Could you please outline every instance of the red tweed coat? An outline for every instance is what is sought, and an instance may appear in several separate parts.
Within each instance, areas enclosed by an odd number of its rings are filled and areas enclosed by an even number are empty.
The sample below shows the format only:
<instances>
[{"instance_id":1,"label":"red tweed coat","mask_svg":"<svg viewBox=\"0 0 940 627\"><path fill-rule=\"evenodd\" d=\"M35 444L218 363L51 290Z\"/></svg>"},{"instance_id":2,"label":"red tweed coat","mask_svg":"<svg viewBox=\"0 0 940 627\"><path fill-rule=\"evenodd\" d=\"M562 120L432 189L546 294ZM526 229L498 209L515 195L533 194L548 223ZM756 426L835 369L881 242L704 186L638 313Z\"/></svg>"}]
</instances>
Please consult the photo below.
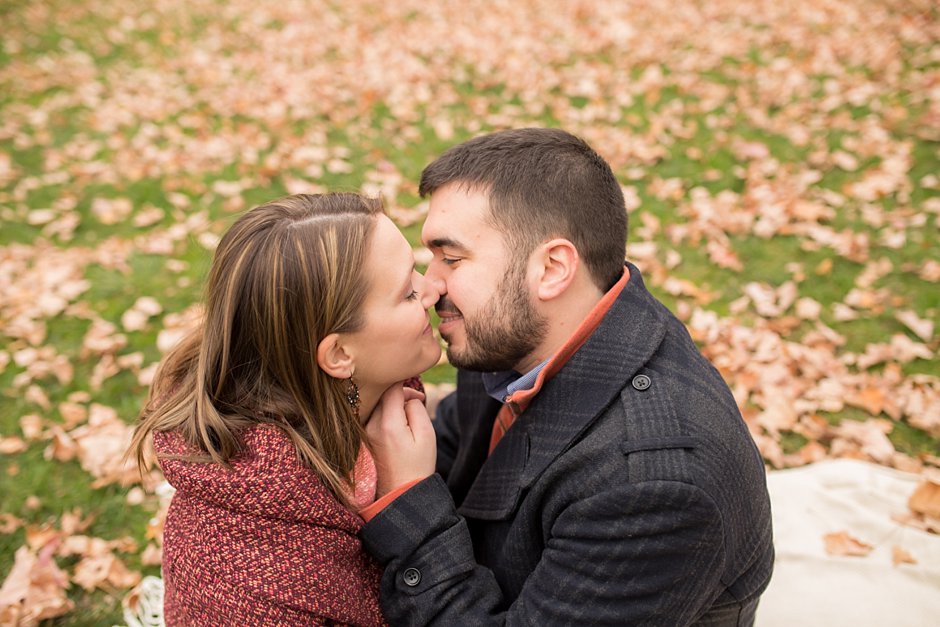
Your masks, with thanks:
<instances>
[{"instance_id":1,"label":"red tweed coat","mask_svg":"<svg viewBox=\"0 0 940 627\"><path fill-rule=\"evenodd\" d=\"M364 523L328 492L314 473L300 463L287 436L274 427L258 425L247 430L243 437L244 451L231 461L231 471L214 464L162 460L160 464L167 479L176 489L165 524L163 570L165 585L165 618L168 626L320 625L325 624L384 625L378 601L379 568L363 550L356 534ZM187 449L178 434L155 432L154 441L158 454L181 454Z\"/></svg>"}]
</instances>

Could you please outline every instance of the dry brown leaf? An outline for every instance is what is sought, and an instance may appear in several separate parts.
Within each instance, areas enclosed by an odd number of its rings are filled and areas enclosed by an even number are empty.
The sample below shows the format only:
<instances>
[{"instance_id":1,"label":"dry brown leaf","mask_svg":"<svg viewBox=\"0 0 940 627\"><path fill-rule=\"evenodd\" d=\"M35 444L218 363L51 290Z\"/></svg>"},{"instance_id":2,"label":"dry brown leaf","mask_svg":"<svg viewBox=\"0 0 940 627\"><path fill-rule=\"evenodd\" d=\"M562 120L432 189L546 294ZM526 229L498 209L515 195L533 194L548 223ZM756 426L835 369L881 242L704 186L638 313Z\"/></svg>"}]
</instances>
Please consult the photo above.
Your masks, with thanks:
<instances>
[{"instance_id":1,"label":"dry brown leaf","mask_svg":"<svg viewBox=\"0 0 940 627\"><path fill-rule=\"evenodd\" d=\"M884 390L876 387L866 387L848 399L848 403L866 410L869 413L876 416L884 410L888 398Z\"/></svg>"},{"instance_id":2,"label":"dry brown leaf","mask_svg":"<svg viewBox=\"0 0 940 627\"><path fill-rule=\"evenodd\" d=\"M844 300L845 304L856 309L864 309L872 311L874 313L879 313L884 310L884 305L888 302L890 294L887 289L881 289L877 290L862 288L852 288Z\"/></svg>"},{"instance_id":3,"label":"dry brown leaf","mask_svg":"<svg viewBox=\"0 0 940 627\"><path fill-rule=\"evenodd\" d=\"M7 437L0 436L0 455L11 455L21 453L28 449L28 444L21 438L15 436Z\"/></svg>"},{"instance_id":4,"label":"dry brown leaf","mask_svg":"<svg viewBox=\"0 0 940 627\"><path fill-rule=\"evenodd\" d=\"M799 414L792 402L785 394L775 394L764 399L765 408L756 416L756 422L774 437L779 437L781 432L793 430L799 417Z\"/></svg>"},{"instance_id":5,"label":"dry brown leaf","mask_svg":"<svg viewBox=\"0 0 940 627\"><path fill-rule=\"evenodd\" d=\"M63 557L75 556L90 557L100 557L109 554L111 550L109 543L104 539L83 535L69 535L64 537L58 547L57 554Z\"/></svg>"},{"instance_id":6,"label":"dry brown leaf","mask_svg":"<svg viewBox=\"0 0 940 627\"><path fill-rule=\"evenodd\" d=\"M95 520L94 514L84 514L78 507L71 510L63 513L59 521L60 528L65 535L73 535L82 533L88 529Z\"/></svg>"},{"instance_id":7,"label":"dry brown leaf","mask_svg":"<svg viewBox=\"0 0 940 627\"><path fill-rule=\"evenodd\" d=\"M766 145L762 143L754 141L750 142L741 140L743 141L736 141L732 147L732 150L738 160L765 159L770 156L770 152Z\"/></svg>"},{"instance_id":8,"label":"dry brown leaf","mask_svg":"<svg viewBox=\"0 0 940 627\"><path fill-rule=\"evenodd\" d=\"M889 464L895 452L894 447L887 435L893 429L893 423L884 419L873 419L863 422L845 420L832 431L836 436L831 447L834 456L843 456L860 457L884 464Z\"/></svg>"},{"instance_id":9,"label":"dry brown leaf","mask_svg":"<svg viewBox=\"0 0 940 627\"><path fill-rule=\"evenodd\" d=\"M934 333L934 321L929 319L921 318L913 310L903 310L895 313L895 318L907 327L918 337L925 342L929 342L933 339Z\"/></svg>"},{"instance_id":10,"label":"dry brown leaf","mask_svg":"<svg viewBox=\"0 0 940 627\"><path fill-rule=\"evenodd\" d=\"M840 556L863 557L868 555L874 547L852 536L846 531L839 531L824 535L823 539L826 553L833 556Z\"/></svg>"},{"instance_id":11,"label":"dry brown leaf","mask_svg":"<svg viewBox=\"0 0 940 627\"><path fill-rule=\"evenodd\" d=\"M97 220L103 224L110 225L116 224L125 220L130 214L133 208L132 202L126 198L122 198L112 199L99 197L94 199L91 206L91 211Z\"/></svg>"},{"instance_id":12,"label":"dry brown leaf","mask_svg":"<svg viewBox=\"0 0 940 627\"><path fill-rule=\"evenodd\" d=\"M917 560L906 550L899 546L895 545L892 548L892 561L894 566L898 566L901 564L917 564Z\"/></svg>"},{"instance_id":13,"label":"dry brown leaf","mask_svg":"<svg viewBox=\"0 0 940 627\"><path fill-rule=\"evenodd\" d=\"M0 624L6 625L29 626L37 625L42 620L64 615L74 608L74 603L67 598L66 593L69 584L67 575L58 567L52 558L52 545L34 554L24 545L16 551L12 568L0 589Z\"/></svg>"},{"instance_id":14,"label":"dry brown leaf","mask_svg":"<svg viewBox=\"0 0 940 627\"><path fill-rule=\"evenodd\" d=\"M835 303L833 306L833 316L836 321L841 322L854 320L859 318L859 313L844 303Z\"/></svg>"},{"instance_id":15,"label":"dry brown leaf","mask_svg":"<svg viewBox=\"0 0 940 627\"><path fill-rule=\"evenodd\" d=\"M732 250L728 242L723 242L713 239L708 242L706 246L706 250L710 260L717 266L739 272L743 270L744 266L736 252Z\"/></svg>"},{"instance_id":16,"label":"dry brown leaf","mask_svg":"<svg viewBox=\"0 0 940 627\"><path fill-rule=\"evenodd\" d=\"M4 512L0 514L0 534L10 534L14 532L25 524L24 521L9 513Z\"/></svg>"},{"instance_id":17,"label":"dry brown leaf","mask_svg":"<svg viewBox=\"0 0 940 627\"><path fill-rule=\"evenodd\" d=\"M146 496L143 490L139 487L132 487L127 493L125 500L129 505L138 505L142 504L146 500Z\"/></svg>"},{"instance_id":18,"label":"dry brown leaf","mask_svg":"<svg viewBox=\"0 0 940 627\"><path fill-rule=\"evenodd\" d=\"M918 272L918 276L922 279L929 282L940 282L940 262L933 260L925 260Z\"/></svg>"},{"instance_id":19,"label":"dry brown leaf","mask_svg":"<svg viewBox=\"0 0 940 627\"><path fill-rule=\"evenodd\" d=\"M54 459L62 462L74 459L77 453L77 445L70 435L57 425L53 425L50 430L52 437L52 442L44 451L44 459L49 460Z\"/></svg>"},{"instance_id":20,"label":"dry brown leaf","mask_svg":"<svg viewBox=\"0 0 940 627\"><path fill-rule=\"evenodd\" d=\"M818 320L822 311L822 305L817 301L808 297L802 297L797 300L796 305L796 313L798 317L804 320Z\"/></svg>"},{"instance_id":21,"label":"dry brown leaf","mask_svg":"<svg viewBox=\"0 0 940 627\"><path fill-rule=\"evenodd\" d=\"M112 354L105 354L100 357L96 363L89 378L89 383L91 390L96 391L100 390L104 382L108 379L118 374L121 370L114 355Z\"/></svg>"},{"instance_id":22,"label":"dry brown leaf","mask_svg":"<svg viewBox=\"0 0 940 627\"><path fill-rule=\"evenodd\" d=\"M815 273L820 276L825 276L830 274L832 270L833 266L833 262L831 258L828 258L823 260L819 263L815 269Z\"/></svg>"},{"instance_id":23,"label":"dry brown leaf","mask_svg":"<svg viewBox=\"0 0 940 627\"><path fill-rule=\"evenodd\" d=\"M85 359L93 355L113 354L127 345L127 337L117 332L117 328L113 323L96 317L86 333L80 354L81 359Z\"/></svg>"},{"instance_id":24,"label":"dry brown leaf","mask_svg":"<svg viewBox=\"0 0 940 627\"><path fill-rule=\"evenodd\" d=\"M824 459L828 456L828 452L824 446L816 441L810 441L796 452L785 456L784 461L784 466L789 467L797 467L813 463Z\"/></svg>"},{"instance_id":25,"label":"dry brown leaf","mask_svg":"<svg viewBox=\"0 0 940 627\"><path fill-rule=\"evenodd\" d=\"M163 210L151 205L147 205L134 215L132 223L136 227L141 228L151 226L163 220L165 216L165 212Z\"/></svg>"},{"instance_id":26,"label":"dry brown leaf","mask_svg":"<svg viewBox=\"0 0 940 627\"><path fill-rule=\"evenodd\" d=\"M141 573L134 571L130 571L123 562L110 552L103 555L87 557L81 560L75 567L72 580L86 590L92 590L99 587L107 589L111 588L128 589L133 587L141 581Z\"/></svg>"},{"instance_id":27,"label":"dry brown leaf","mask_svg":"<svg viewBox=\"0 0 940 627\"><path fill-rule=\"evenodd\" d=\"M929 360L934 357L934 352L926 345L912 340L904 334L895 334L888 343L873 343L867 345L864 353L855 358L854 363L860 369L864 370L881 363L888 362L907 363L918 359Z\"/></svg>"},{"instance_id":28,"label":"dry brown leaf","mask_svg":"<svg viewBox=\"0 0 940 627\"><path fill-rule=\"evenodd\" d=\"M858 169L858 159L854 156L844 151L839 150L832 153L831 157L832 157L833 164L842 169L848 171L854 171Z\"/></svg>"},{"instance_id":29,"label":"dry brown leaf","mask_svg":"<svg viewBox=\"0 0 940 627\"><path fill-rule=\"evenodd\" d=\"M90 415L87 423L69 432L68 436L74 443L74 453L78 458L83 469L90 473L95 479L91 486L98 487L116 482L122 485L129 485L139 480L139 475L133 460L123 458L132 438L133 426L121 421L114 409L100 404L91 404Z\"/></svg>"},{"instance_id":30,"label":"dry brown leaf","mask_svg":"<svg viewBox=\"0 0 940 627\"><path fill-rule=\"evenodd\" d=\"M25 535L27 544L32 550L37 551L46 546L57 542L62 538L63 534L61 530L55 528L53 525L47 523L38 526L32 525L27 525Z\"/></svg>"},{"instance_id":31,"label":"dry brown leaf","mask_svg":"<svg viewBox=\"0 0 940 627\"><path fill-rule=\"evenodd\" d=\"M51 408L51 404L45 392L38 385L30 385L27 389L24 395L25 400L35 404L45 410L49 410Z\"/></svg>"},{"instance_id":32,"label":"dry brown leaf","mask_svg":"<svg viewBox=\"0 0 940 627\"><path fill-rule=\"evenodd\" d=\"M41 416L34 414L29 414L20 418L20 427L26 440L31 441L37 440L41 438L43 430L44 422Z\"/></svg>"},{"instance_id":33,"label":"dry brown leaf","mask_svg":"<svg viewBox=\"0 0 940 627\"><path fill-rule=\"evenodd\" d=\"M144 367L139 371L137 380L140 385L144 387L148 387L152 384L156 374L156 372L159 367L159 362L155 362L145 367Z\"/></svg>"},{"instance_id":34,"label":"dry brown leaf","mask_svg":"<svg viewBox=\"0 0 940 627\"><path fill-rule=\"evenodd\" d=\"M153 543L149 543L142 552L140 557L142 565L157 566L161 565L162 561L163 551L161 547Z\"/></svg>"},{"instance_id":35,"label":"dry brown leaf","mask_svg":"<svg viewBox=\"0 0 940 627\"><path fill-rule=\"evenodd\" d=\"M908 500L908 507L915 513L934 518L940 518L940 484L927 480L923 480L917 487Z\"/></svg>"},{"instance_id":36,"label":"dry brown leaf","mask_svg":"<svg viewBox=\"0 0 940 627\"><path fill-rule=\"evenodd\" d=\"M898 401L903 408L906 420L913 426L923 430L935 437L940 438L940 378L923 375L913 375L905 379L896 389Z\"/></svg>"},{"instance_id":37,"label":"dry brown leaf","mask_svg":"<svg viewBox=\"0 0 940 627\"><path fill-rule=\"evenodd\" d=\"M187 333L198 325L202 316L202 308L198 305L189 308L180 313L173 313L169 314L164 317L164 328L158 333L157 342L157 347L161 353L165 353L175 346Z\"/></svg>"},{"instance_id":38,"label":"dry brown leaf","mask_svg":"<svg viewBox=\"0 0 940 627\"><path fill-rule=\"evenodd\" d=\"M88 411L85 406L75 402L68 401L59 404L58 408L59 412L63 419L63 428L70 429L82 423L87 419Z\"/></svg>"},{"instance_id":39,"label":"dry brown leaf","mask_svg":"<svg viewBox=\"0 0 940 627\"><path fill-rule=\"evenodd\" d=\"M129 309L121 315L121 323L124 330L129 332L142 330L146 327L149 317L144 313L135 309Z\"/></svg>"}]
</instances>

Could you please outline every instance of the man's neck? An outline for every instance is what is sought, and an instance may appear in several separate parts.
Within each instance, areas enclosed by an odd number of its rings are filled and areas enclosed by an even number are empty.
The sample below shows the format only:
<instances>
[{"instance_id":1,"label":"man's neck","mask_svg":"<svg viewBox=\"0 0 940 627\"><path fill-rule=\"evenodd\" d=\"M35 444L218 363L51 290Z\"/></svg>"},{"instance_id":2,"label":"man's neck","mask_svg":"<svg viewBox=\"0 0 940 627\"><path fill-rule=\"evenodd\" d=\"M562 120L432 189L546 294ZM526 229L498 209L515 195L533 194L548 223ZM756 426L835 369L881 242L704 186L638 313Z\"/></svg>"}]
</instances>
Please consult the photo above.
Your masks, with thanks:
<instances>
[{"instance_id":1,"label":"man's neck","mask_svg":"<svg viewBox=\"0 0 940 627\"><path fill-rule=\"evenodd\" d=\"M547 319L547 334L538 347L513 367L517 372L525 374L557 353L573 334L604 295L593 283L586 283L569 290L555 302L545 304L543 314Z\"/></svg>"}]
</instances>

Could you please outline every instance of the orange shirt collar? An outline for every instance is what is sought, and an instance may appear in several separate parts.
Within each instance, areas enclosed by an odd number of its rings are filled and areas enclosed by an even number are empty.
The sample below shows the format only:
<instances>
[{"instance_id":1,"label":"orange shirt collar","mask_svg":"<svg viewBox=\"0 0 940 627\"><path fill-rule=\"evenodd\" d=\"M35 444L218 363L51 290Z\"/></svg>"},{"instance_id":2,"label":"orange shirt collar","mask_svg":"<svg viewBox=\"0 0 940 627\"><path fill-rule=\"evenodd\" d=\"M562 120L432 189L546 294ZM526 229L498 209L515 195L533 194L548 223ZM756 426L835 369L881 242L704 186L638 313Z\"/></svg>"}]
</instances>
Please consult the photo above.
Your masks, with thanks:
<instances>
[{"instance_id":1,"label":"orange shirt collar","mask_svg":"<svg viewBox=\"0 0 940 627\"><path fill-rule=\"evenodd\" d=\"M559 371L593 333L629 281L630 271L625 267L622 277L618 281L601 299L592 309L562 347L555 353L538 375L533 386L529 389L517 391L508 397L507 402L516 415L524 411L546 382Z\"/></svg>"}]
</instances>

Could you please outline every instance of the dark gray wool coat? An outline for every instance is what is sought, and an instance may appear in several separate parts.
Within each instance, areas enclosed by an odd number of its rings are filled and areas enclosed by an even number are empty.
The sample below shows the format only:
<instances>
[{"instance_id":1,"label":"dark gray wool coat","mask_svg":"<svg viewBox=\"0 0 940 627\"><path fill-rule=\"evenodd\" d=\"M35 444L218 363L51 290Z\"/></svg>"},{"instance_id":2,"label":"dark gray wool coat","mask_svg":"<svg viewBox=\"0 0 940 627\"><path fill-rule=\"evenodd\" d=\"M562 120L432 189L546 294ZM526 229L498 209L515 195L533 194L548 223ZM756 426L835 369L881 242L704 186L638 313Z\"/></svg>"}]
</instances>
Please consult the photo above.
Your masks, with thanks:
<instances>
[{"instance_id":1,"label":"dark gray wool coat","mask_svg":"<svg viewBox=\"0 0 940 627\"><path fill-rule=\"evenodd\" d=\"M386 567L380 592L383 610L391 624L436 625L750 625L760 595L770 580L774 555L764 466L726 383L696 348L683 324L648 292L636 267L626 264L631 278L592 336L541 390L488 457L487 450L493 421L500 405L485 394L479 374L459 372L457 392L441 402L435 424L438 437L438 473L409 489L364 526L360 534L367 549Z\"/></svg>"}]
</instances>

